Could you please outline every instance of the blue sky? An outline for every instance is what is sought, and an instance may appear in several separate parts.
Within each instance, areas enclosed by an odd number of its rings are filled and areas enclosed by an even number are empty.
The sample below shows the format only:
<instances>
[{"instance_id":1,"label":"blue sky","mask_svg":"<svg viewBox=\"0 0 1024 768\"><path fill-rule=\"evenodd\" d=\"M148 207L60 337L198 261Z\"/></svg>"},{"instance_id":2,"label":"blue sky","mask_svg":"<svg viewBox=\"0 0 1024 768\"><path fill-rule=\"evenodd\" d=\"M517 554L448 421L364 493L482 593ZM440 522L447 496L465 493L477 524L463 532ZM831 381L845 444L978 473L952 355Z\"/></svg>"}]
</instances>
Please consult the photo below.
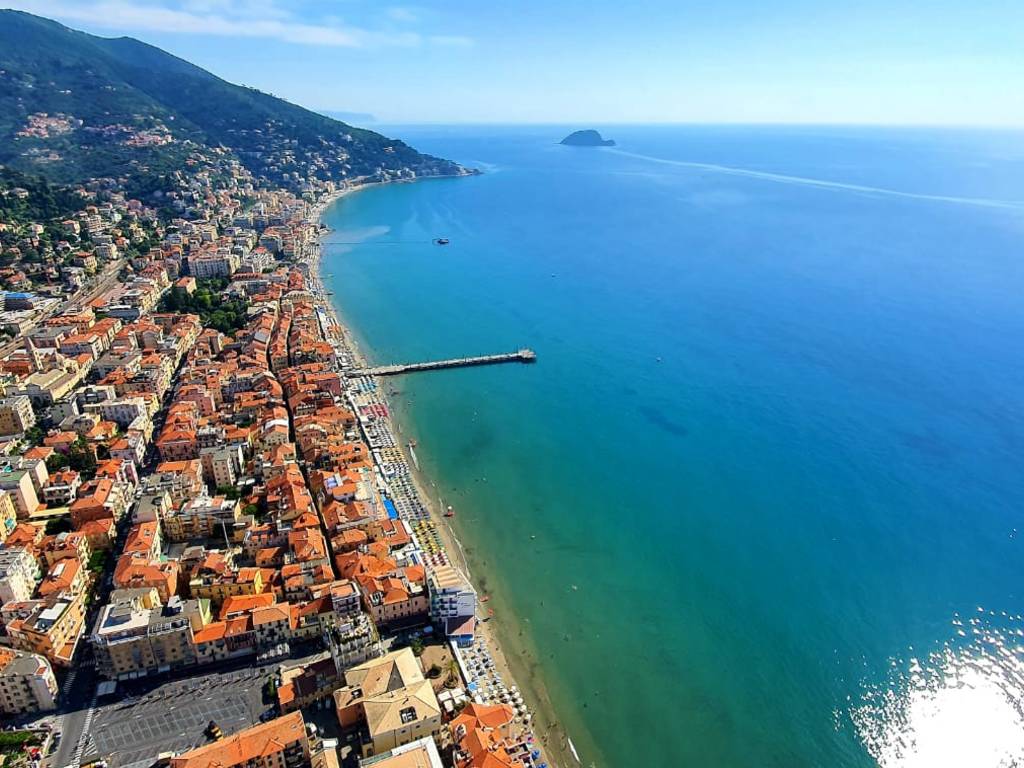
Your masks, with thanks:
<instances>
[{"instance_id":1,"label":"blue sky","mask_svg":"<svg viewBox=\"0 0 1024 768\"><path fill-rule=\"evenodd\" d=\"M410 2L375 0L7 0L7 4L101 35L132 35L179 55L231 81L251 85L315 109L370 113L385 122L552 122L557 123L728 122L1024 125L1024 3L1019 0L652 0L554 0Z\"/></svg>"}]
</instances>

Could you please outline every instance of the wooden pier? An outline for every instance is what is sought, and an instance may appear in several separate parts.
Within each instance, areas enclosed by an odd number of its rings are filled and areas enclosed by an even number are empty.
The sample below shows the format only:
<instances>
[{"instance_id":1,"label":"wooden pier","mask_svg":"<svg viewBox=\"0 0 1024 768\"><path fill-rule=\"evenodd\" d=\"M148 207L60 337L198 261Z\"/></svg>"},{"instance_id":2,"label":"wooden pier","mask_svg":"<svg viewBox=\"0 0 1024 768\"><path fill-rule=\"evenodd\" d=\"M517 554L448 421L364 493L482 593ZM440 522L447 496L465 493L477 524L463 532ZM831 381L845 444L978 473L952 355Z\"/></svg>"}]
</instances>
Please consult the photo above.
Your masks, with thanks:
<instances>
[{"instance_id":1,"label":"wooden pier","mask_svg":"<svg viewBox=\"0 0 1024 768\"><path fill-rule=\"evenodd\" d=\"M515 352L491 355L414 363L399 364L358 369L346 372L346 377L353 378L364 376L390 376L423 371L439 370L451 368L490 365L518 362L523 363L536 363L536 355L531 349L521 349Z\"/></svg>"}]
</instances>

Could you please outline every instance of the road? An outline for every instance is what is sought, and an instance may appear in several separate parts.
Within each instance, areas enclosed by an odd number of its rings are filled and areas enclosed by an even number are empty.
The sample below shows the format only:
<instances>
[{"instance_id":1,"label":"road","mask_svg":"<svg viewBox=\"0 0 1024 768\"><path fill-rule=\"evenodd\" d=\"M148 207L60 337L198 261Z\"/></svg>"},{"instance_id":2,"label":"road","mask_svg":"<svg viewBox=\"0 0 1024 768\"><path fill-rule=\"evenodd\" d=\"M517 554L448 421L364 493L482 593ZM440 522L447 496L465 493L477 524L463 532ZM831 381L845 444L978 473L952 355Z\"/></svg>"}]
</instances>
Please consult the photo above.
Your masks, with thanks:
<instances>
[{"instance_id":1,"label":"road","mask_svg":"<svg viewBox=\"0 0 1024 768\"><path fill-rule=\"evenodd\" d=\"M118 260L108 265L98 277L93 285L78 292L64 301L56 305L54 309L41 313L38 318L30 323L28 331L32 330L51 316L60 311L65 311L68 307L78 304L84 305L112 287L117 281L118 274L124 265L123 260ZM22 342L20 337L0 347L0 358L4 358L21 347Z\"/></svg>"}]
</instances>

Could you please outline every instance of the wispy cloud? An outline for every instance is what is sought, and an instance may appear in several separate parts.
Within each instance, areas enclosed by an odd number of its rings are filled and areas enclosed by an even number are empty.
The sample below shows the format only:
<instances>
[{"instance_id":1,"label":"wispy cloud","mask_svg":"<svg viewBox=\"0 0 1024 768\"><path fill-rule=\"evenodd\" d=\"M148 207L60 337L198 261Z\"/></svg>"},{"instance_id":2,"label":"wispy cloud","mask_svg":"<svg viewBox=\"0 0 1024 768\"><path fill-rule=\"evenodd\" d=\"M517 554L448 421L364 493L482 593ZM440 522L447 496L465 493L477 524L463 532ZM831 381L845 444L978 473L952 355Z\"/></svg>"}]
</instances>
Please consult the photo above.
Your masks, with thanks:
<instances>
[{"instance_id":1,"label":"wispy cloud","mask_svg":"<svg viewBox=\"0 0 1024 768\"><path fill-rule=\"evenodd\" d=\"M90 27L125 32L152 31L202 35L274 39L293 44L358 48L388 46L415 46L426 42L438 45L460 45L453 36L425 36L413 31L379 31L348 24L335 17L314 21L297 18L274 0L182 0L166 3L125 0L23 0L9 3L10 7L72 23L85 23ZM404 21L411 22L416 19L411 11Z\"/></svg>"}]
</instances>

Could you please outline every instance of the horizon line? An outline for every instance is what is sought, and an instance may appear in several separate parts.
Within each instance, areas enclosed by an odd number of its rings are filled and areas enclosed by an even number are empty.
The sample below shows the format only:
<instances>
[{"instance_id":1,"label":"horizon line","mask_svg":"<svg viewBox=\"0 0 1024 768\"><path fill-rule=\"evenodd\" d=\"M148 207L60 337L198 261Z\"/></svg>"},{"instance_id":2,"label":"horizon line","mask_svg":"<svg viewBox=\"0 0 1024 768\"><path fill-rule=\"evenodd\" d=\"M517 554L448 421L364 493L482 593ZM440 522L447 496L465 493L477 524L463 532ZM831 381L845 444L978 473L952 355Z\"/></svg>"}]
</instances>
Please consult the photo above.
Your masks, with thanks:
<instances>
[{"instance_id":1,"label":"horizon line","mask_svg":"<svg viewBox=\"0 0 1024 768\"><path fill-rule=\"evenodd\" d=\"M663 120L610 122L598 120L544 120L532 121L400 119L394 120L378 119L364 123L365 125L384 126L478 126L570 127L582 125L586 127L635 127L656 126L679 127L695 126L708 127L778 127L885 128L926 128L964 130L1024 131L1024 123L995 123L881 122L773 121L687 120ZM340 112L353 111L336 109L324 110L307 108L322 115L324 111ZM348 121L333 117L343 123ZM358 127L356 123L347 123Z\"/></svg>"}]
</instances>

